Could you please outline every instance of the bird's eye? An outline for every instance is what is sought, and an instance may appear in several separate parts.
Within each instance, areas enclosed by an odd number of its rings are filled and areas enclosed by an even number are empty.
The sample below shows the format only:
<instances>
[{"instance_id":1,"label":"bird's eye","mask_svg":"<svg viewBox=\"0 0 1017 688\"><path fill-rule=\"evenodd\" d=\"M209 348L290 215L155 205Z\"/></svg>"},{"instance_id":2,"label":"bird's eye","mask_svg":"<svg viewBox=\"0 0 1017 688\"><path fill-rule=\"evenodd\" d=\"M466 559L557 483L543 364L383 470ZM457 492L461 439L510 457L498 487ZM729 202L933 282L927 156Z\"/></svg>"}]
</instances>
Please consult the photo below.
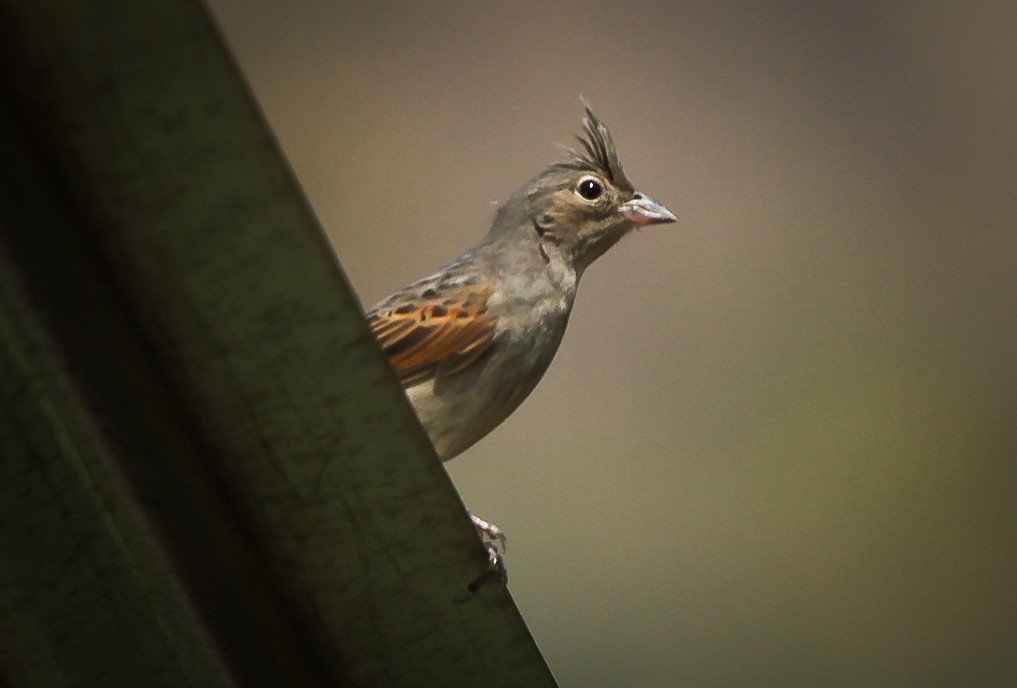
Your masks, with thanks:
<instances>
[{"instance_id":1,"label":"bird's eye","mask_svg":"<svg viewBox=\"0 0 1017 688\"><path fill-rule=\"evenodd\" d=\"M586 177L579 181L577 188L577 193L583 198L589 201L593 201L597 199L602 195L604 190L602 184L594 178Z\"/></svg>"}]
</instances>

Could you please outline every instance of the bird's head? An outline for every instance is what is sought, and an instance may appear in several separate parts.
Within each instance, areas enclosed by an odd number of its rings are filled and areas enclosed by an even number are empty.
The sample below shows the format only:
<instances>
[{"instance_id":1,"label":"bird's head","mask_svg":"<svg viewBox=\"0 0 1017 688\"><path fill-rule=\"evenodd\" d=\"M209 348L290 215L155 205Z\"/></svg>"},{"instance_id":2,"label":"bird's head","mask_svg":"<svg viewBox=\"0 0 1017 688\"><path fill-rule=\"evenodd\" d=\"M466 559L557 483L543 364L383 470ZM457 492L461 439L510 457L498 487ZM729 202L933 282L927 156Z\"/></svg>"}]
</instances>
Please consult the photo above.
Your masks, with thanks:
<instances>
[{"instance_id":1,"label":"bird's head","mask_svg":"<svg viewBox=\"0 0 1017 688\"><path fill-rule=\"evenodd\" d=\"M567 149L565 158L550 165L518 191L498 212L491 233L534 231L541 241L554 245L579 273L631 230L647 225L676 222L677 218L667 208L635 189L624 172L608 130L587 105L583 125L583 134L576 137L582 149Z\"/></svg>"}]
</instances>

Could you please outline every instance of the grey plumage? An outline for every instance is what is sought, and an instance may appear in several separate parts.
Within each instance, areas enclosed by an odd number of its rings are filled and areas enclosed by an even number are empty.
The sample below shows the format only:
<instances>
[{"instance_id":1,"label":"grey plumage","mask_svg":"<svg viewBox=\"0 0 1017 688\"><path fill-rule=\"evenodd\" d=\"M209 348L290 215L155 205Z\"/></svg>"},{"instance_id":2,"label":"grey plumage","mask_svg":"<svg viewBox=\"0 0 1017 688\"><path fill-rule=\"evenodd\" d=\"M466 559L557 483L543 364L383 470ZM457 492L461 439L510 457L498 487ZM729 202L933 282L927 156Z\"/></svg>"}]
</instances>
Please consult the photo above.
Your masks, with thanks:
<instances>
[{"instance_id":1,"label":"grey plumage","mask_svg":"<svg viewBox=\"0 0 1017 688\"><path fill-rule=\"evenodd\" d=\"M583 150L569 149L565 159L548 166L523 186L497 211L490 230L479 244L434 273L389 296L368 313L368 319L442 460L454 458L503 421L534 388L553 358L562 339L583 271L623 236L638 226L676 221L670 211L635 190L622 168L609 131L587 106L583 136L577 137Z\"/></svg>"}]
</instances>

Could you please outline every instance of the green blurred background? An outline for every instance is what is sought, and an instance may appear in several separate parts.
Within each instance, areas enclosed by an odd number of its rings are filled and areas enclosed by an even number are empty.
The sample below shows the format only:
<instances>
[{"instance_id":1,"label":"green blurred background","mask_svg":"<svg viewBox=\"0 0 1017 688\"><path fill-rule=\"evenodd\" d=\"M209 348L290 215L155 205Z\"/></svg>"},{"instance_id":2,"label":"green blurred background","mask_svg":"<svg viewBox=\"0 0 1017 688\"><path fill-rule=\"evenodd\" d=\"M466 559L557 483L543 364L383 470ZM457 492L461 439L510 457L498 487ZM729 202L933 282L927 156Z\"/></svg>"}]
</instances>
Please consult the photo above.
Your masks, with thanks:
<instances>
[{"instance_id":1,"label":"green blurred background","mask_svg":"<svg viewBox=\"0 0 1017 688\"><path fill-rule=\"evenodd\" d=\"M638 187L678 213L679 225L647 229L623 242L588 271L564 346L543 383L510 421L448 468L469 506L510 533L511 590L562 686L1017 686L1017 4L1010 2L713 2L451 3L211 0L211 7L365 305L457 255L485 232L494 206L557 154L578 128L583 94L612 128L626 169Z\"/></svg>"}]
</instances>

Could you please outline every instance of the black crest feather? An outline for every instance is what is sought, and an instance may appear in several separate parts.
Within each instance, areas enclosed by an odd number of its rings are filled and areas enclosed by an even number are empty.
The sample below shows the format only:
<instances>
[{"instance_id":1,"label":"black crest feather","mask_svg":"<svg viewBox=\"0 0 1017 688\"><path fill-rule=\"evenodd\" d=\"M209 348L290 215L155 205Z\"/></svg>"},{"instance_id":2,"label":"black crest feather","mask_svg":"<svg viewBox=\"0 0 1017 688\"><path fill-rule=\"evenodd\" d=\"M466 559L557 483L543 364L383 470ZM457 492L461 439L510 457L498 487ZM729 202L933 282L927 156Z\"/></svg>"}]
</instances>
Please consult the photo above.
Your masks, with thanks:
<instances>
[{"instance_id":1,"label":"black crest feather","mask_svg":"<svg viewBox=\"0 0 1017 688\"><path fill-rule=\"evenodd\" d=\"M591 172L601 174L618 187L631 190L632 186L625 174L619 159L609 130L599 119L592 110L589 104L584 101L585 113L583 120L583 134L575 137L582 147L582 151L571 148L567 148L567 159L554 165L560 168Z\"/></svg>"}]
</instances>

